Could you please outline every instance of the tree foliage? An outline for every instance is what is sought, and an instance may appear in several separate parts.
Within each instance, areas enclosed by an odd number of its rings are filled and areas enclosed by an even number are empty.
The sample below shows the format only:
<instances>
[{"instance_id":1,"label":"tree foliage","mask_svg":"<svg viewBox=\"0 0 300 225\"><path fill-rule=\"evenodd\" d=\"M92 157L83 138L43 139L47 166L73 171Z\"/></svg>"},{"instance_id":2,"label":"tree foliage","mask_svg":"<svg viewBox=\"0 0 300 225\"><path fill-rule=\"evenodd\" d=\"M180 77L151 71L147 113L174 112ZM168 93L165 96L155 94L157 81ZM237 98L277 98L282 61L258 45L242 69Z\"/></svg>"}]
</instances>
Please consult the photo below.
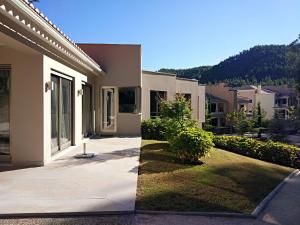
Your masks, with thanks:
<instances>
[{"instance_id":1,"label":"tree foliage","mask_svg":"<svg viewBox=\"0 0 300 225\"><path fill-rule=\"evenodd\" d=\"M203 66L187 69L181 69L177 70L171 69L161 69L160 72L169 72L177 74L177 76L187 78L194 78L198 79L200 83L210 83L225 82L233 86L240 86L246 84L255 84L260 83L263 85L270 85L285 84L294 85L298 72L295 62L290 62L287 53L292 50L299 53L300 49L300 45L298 43L294 43L294 45L259 45L244 51L234 56L228 58L216 65L212 66Z\"/></svg>"}]
</instances>

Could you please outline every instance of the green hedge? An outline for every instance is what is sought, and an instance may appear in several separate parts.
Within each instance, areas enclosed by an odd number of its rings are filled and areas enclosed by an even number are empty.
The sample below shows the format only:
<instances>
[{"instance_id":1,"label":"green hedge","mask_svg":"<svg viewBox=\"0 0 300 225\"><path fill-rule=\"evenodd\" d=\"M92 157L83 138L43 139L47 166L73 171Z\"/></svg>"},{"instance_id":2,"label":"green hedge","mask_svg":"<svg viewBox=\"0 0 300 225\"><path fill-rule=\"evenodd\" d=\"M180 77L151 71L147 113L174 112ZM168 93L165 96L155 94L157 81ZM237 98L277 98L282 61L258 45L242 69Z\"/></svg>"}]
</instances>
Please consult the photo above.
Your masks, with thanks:
<instances>
[{"instance_id":1,"label":"green hedge","mask_svg":"<svg viewBox=\"0 0 300 225\"><path fill-rule=\"evenodd\" d=\"M144 121L142 121L141 128L142 139L157 140L165 140L165 134L166 130L165 126L160 118L155 118L157 119L151 119Z\"/></svg>"},{"instance_id":2,"label":"green hedge","mask_svg":"<svg viewBox=\"0 0 300 225\"><path fill-rule=\"evenodd\" d=\"M180 132L179 133L176 137L172 139L170 143L171 147L171 149L180 160L184 162L193 163L199 163L200 158L206 155L214 145L213 142L213 135L211 132L207 132L199 128L193 127L184 130Z\"/></svg>"},{"instance_id":3,"label":"green hedge","mask_svg":"<svg viewBox=\"0 0 300 225\"><path fill-rule=\"evenodd\" d=\"M263 142L250 138L235 136L215 136L213 140L216 147L251 157L270 162L286 166L294 167L295 168L299 168L299 163L300 149L296 147L289 145L277 142L271 141Z\"/></svg>"}]
</instances>

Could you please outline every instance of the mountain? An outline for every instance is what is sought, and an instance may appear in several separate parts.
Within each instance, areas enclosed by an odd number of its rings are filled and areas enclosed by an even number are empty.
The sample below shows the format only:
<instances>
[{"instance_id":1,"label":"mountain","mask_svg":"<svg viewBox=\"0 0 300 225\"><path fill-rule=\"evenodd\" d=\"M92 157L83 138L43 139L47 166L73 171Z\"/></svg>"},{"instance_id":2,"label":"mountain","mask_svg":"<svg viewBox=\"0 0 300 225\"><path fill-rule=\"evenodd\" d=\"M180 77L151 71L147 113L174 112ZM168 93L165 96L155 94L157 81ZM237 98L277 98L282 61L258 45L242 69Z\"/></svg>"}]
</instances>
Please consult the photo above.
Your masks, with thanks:
<instances>
[{"instance_id":1,"label":"mountain","mask_svg":"<svg viewBox=\"0 0 300 225\"><path fill-rule=\"evenodd\" d=\"M288 53L291 49L291 47L287 45L259 45L243 51L236 55L228 58L216 65L212 66L203 66L187 69L167 69L163 68L158 71L163 72L175 73L178 77L193 78L198 79L200 83L207 83L226 82L232 84L240 85L249 83L254 84L258 82L266 84L274 84L274 82L284 83L294 81L295 75L295 71L289 61ZM300 43L296 47L300 52Z\"/></svg>"}]
</instances>

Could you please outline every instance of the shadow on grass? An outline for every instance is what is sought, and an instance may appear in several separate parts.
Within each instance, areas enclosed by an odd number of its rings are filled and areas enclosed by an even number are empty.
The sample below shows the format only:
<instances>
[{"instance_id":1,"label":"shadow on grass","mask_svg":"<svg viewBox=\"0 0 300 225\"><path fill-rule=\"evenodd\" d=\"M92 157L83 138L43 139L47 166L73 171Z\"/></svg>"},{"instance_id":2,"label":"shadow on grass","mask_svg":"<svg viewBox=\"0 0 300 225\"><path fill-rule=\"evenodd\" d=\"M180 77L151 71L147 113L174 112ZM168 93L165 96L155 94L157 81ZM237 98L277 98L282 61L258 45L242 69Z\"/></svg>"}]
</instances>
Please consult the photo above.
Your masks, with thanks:
<instances>
[{"instance_id":1,"label":"shadow on grass","mask_svg":"<svg viewBox=\"0 0 300 225\"><path fill-rule=\"evenodd\" d=\"M212 212L233 212L234 210L225 206L221 204L210 202L204 201L200 198L189 196L176 192L169 191L166 192L149 196L148 197L138 198L136 202L136 209L141 210L165 211L191 211Z\"/></svg>"},{"instance_id":2,"label":"shadow on grass","mask_svg":"<svg viewBox=\"0 0 300 225\"><path fill-rule=\"evenodd\" d=\"M147 148L147 144L142 152L142 157L139 174L145 175L140 177L137 204L138 209L152 210L189 211L233 212L250 213L292 170L291 168L284 167L268 163L231 153L221 150L217 150L210 158L206 159L204 166L196 166L179 163L169 151L166 151L166 145L162 145L158 143ZM169 171L170 174L164 173ZM151 174L151 176L146 175Z\"/></svg>"},{"instance_id":3,"label":"shadow on grass","mask_svg":"<svg viewBox=\"0 0 300 225\"><path fill-rule=\"evenodd\" d=\"M141 152L141 156L139 172L140 175L145 174L157 173L170 172L180 169L184 169L192 167L194 165L186 164L182 163L170 150L169 148L169 144L165 142L160 142L162 143L147 144L142 147Z\"/></svg>"}]
</instances>

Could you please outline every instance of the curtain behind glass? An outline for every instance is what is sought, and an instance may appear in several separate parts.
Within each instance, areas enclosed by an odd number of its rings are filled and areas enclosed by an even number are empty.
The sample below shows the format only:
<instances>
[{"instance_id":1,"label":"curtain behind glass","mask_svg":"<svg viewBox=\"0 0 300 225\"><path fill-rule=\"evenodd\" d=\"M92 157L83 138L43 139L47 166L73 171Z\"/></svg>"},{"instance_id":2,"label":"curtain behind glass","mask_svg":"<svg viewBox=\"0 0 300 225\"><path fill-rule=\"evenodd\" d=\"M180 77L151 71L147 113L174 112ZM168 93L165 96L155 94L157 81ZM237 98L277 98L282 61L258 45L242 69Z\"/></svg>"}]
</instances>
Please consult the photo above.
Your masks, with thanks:
<instances>
[{"instance_id":1,"label":"curtain behind glass","mask_svg":"<svg viewBox=\"0 0 300 225\"><path fill-rule=\"evenodd\" d=\"M83 84L83 88L82 107L82 132L84 137L87 137L93 133L92 114L92 100L91 91L91 87L84 85Z\"/></svg>"},{"instance_id":2,"label":"curtain behind glass","mask_svg":"<svg viewBox=\"0 0 300 225\"><path fill-rule=\"evenodd\" d=\"M10 83L9 78L10 70L6 69L0 69L0 155L9 155L10 153L9 145L10 141L10 137L9 132L10 134L9 113L9 103Z\"/></svg>"},{"instance_id":3,"label":"curtain behind glass","mask_svg":"<svg viewBox=\"0 0 300 225\"><path fill-rule=\"evenodd\" d=\"M71 83L70 81L65 79L61 79L61 89L62 87L61 94L61 122L61 144L64 144L70 141L71 139Z\"/></svg>"}]
</instances>

